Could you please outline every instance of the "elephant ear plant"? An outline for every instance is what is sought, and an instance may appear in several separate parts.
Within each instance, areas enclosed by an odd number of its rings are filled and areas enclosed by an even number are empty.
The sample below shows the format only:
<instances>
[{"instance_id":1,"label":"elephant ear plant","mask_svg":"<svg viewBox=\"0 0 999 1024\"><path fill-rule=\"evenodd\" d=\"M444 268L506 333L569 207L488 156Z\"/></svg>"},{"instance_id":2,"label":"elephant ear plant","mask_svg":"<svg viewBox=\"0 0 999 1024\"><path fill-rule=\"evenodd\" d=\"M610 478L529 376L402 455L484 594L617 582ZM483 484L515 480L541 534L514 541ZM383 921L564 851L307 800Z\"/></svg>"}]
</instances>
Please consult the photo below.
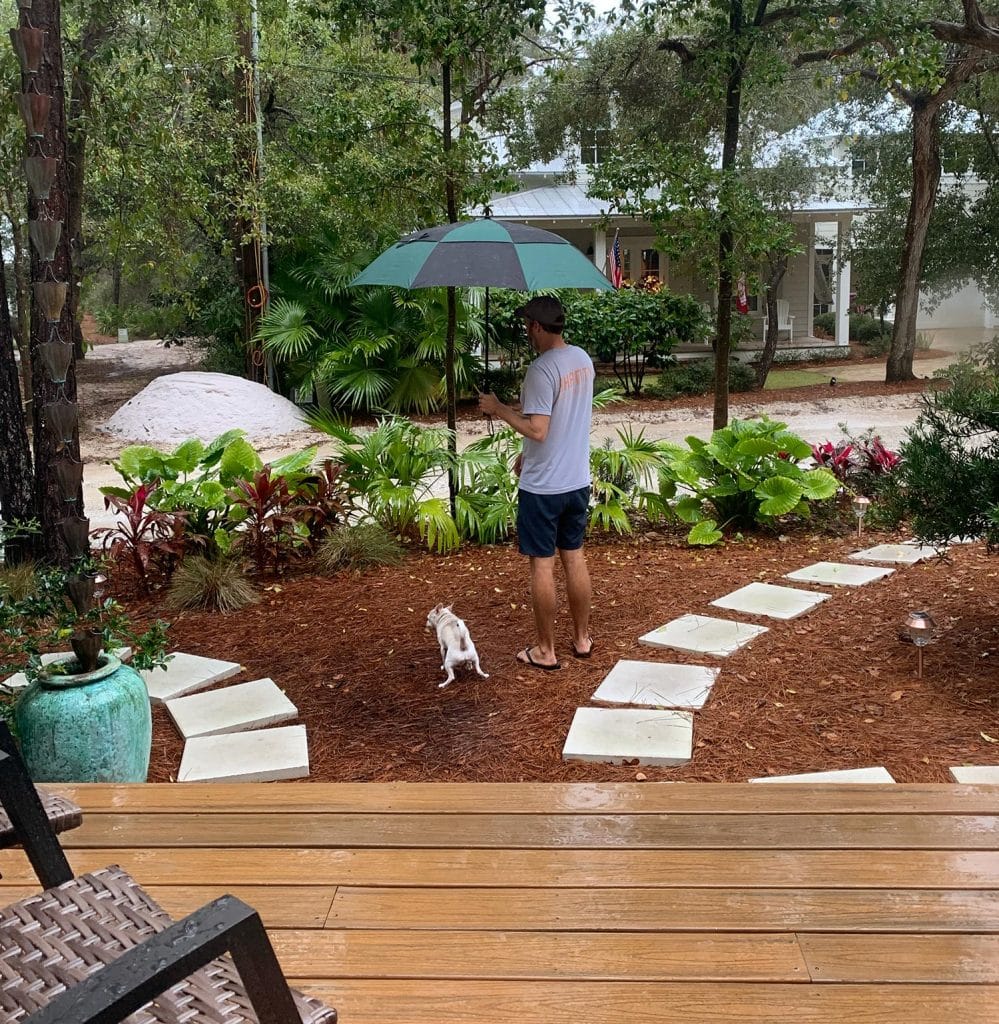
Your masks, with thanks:
<instances>
[{"instance_id":1,"label":"elephant ear plant","mask_svg":"<svg viewBox=\"0 0 999 1024\"><path fill-rule=\"evenodd\" d=\"M665 498L683 493L674 506L677 516L692 526L687 538L689 544L712 545L721 540L725 529L773 525L780 517L790 514L809 516L809 502L834 498L840 483L828 469L804 469L798 464L813 451L807 443L787 430L786 424L764 418L756 421L733 420L729 426L715 431L708 442L688 436L686 449L671 446L660 488Z\"/></svg>"}]
</instances>

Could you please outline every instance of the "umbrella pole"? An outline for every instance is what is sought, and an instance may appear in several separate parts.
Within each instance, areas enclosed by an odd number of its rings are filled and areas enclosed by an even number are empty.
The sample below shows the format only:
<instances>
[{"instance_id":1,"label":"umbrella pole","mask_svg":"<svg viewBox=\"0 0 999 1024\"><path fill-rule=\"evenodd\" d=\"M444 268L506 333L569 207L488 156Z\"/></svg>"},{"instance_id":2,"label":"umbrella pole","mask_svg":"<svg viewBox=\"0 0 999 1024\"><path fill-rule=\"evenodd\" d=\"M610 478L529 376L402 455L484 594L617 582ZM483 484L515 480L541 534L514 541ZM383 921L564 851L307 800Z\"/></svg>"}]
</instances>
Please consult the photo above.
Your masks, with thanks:
<instances>
[{"instance_id":1,"label":"umbrella pole","mask_svg":"<svg viewBox=\"0 0 999 1024\"><path fill-rule=\"evenodd\" d=\"M490 291L488 286L485 287L485 321L484 354L485 367L484 372L484 392L488 394L490 390L489 383L489 343L490 299ZM487 416L487 421L489 433L493 434L493 422L491 416Z\"/></svg>"}]
</instances>

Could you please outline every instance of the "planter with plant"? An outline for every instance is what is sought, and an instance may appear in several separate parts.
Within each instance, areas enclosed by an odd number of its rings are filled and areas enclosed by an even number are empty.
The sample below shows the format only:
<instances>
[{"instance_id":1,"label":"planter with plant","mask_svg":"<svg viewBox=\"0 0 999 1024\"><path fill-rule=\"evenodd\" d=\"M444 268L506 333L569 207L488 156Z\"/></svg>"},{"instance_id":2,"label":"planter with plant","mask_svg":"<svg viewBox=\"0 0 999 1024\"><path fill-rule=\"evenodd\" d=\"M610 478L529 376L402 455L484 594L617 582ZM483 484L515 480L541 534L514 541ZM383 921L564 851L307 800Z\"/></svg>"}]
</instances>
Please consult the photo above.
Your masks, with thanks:
<instances>
[{"instance_id":1,"label":"planter with plant","mask_svg":"<svg viewBox=\"0 0 999 1024\"><path fill-rule=\"evenodd\" d=\"M166 623L158 621L142 634L137 632L119 603L103 596L104 577L89 563L72 573L51 569L40 572L33 592L19 600L0 593L0 671L4 676L20 669L28 680L26 688L5 694L6 714L12 717L29 771L37 782L145 782L151 746L151 716L147 688L138 671L164 664ZM113 653L126 644L132 647L131 665L126 665ZM43 657L42 653L70 642L72 653Z\"/></svg>"}]
</instances>

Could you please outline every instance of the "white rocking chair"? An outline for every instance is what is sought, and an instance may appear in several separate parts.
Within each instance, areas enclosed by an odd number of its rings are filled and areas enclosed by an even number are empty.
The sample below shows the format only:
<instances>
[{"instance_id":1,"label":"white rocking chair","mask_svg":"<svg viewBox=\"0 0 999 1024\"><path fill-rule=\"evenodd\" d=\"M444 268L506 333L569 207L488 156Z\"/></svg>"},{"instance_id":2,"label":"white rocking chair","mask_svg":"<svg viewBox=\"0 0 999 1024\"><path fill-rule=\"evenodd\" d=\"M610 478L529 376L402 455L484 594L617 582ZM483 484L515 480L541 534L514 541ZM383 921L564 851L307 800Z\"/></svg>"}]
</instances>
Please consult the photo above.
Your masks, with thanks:
<instances>
[{"instance_id":1,"label":"white rocking chair","mask_svg":"<svg viewBox=\"0 0 999 1024\"><path fill-rule=\"evenodd\" d=\"M794 323L795 317L790 314L789 310L790 308L788 300L776 299L777 315L777 326L778 332L783 331L788 331L789 337L789 342L793 342L794 338ZM768 332L768 316L764 315L763 320L763 333L765 339Z\"/></svg>"}]
</instances>

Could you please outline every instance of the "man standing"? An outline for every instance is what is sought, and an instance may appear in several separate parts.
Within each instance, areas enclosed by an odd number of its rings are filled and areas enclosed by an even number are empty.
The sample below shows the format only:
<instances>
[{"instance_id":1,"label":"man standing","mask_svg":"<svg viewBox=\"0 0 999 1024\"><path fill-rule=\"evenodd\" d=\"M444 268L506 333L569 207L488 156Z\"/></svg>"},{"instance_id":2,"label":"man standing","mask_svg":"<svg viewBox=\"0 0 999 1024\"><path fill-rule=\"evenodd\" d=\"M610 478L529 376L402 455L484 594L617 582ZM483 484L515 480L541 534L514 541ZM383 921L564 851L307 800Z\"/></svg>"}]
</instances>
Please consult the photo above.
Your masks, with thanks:
<instances>
[{"instance_id":1,"label":"man standing","mask_svg":"<svg viewBox=\"0 0 999 1024\"><path fill-rule=\"evenodd\" d=\"M589 458L594 370L592 360L582 348L567 344L562 335L566 318L560 301L552 297L535 297L515 312L525 320L528 339L538 357L529 367L523 383L520 412L500 402L494 394L479 395L479 411L501 419L524 437L520 474L517 526L520 552L530 558L531 590L537 642L516 654L519 661L539 669L555 670L561 667L555 651L554 626L556 607L554 568L556 550L563 566L573 627L573 654L580 658L589 658L593 645L589 633L591 585L583 550L591 484Z\"/></svg>"}]
</instances>

